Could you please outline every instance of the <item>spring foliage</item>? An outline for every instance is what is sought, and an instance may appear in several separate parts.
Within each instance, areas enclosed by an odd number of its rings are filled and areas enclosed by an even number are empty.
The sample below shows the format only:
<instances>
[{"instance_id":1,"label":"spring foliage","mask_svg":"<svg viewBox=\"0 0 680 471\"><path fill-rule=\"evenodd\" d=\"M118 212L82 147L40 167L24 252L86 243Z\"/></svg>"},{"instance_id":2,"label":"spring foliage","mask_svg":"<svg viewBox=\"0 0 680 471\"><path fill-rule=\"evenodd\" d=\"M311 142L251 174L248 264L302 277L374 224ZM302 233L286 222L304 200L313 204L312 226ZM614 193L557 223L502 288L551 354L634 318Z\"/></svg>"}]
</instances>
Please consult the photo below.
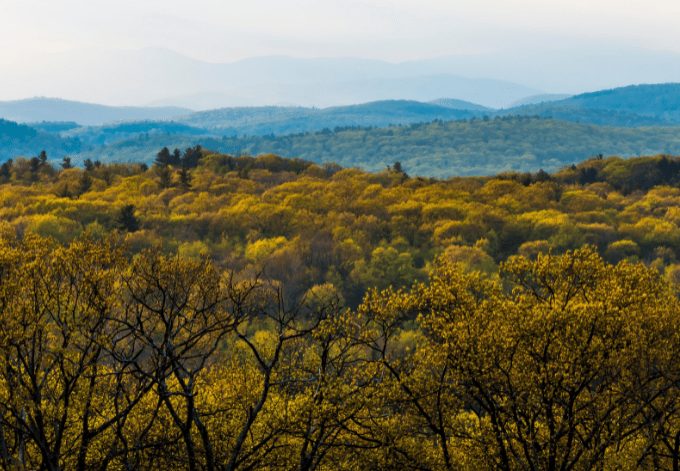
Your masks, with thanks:
<instances>
[{"instance_id":1,"label":"spring foliage","mask_svg":"<svg viewBox=\"0 0 680 471\"><path fill-rule=\"evenodd\" d=\"M333 285L318 286L296 301L289 300L279 282L223 270L205 258L183 257L148 249L133 255L119 237L77 239L67 245L29 234L21 238L5 233L0 244L0 460L5 469L321 469L676 469L680 462L680 390L680 307L674 288L652 268L626 261L611 266L589 247L556 255L509 258L494 275L468 270L444 257L437 259L426 280L405 289L370 290L357 309L346 308Z\"/></svg>"},{"instance_id":2,"label":"spring foliage","mask_svg":"<svg viewBox=\"0 0 680 471\"><path fill-rule=\"evenodd\" d=\"M672 280L677 279L680 253L680 161L676 158L594 159L550 175L545 172L438 180L408 177L409 168L396 164L377 174L267 155L256 158L213 154L199 147L180 152L163 149L152 168L134 164L110 165L89 161L85 168L56 168L39 158L3 164L0 179L0 219L6 230L23 234L34 233L66 243L84 234L97 238L113 231L122 231L133 253L151 248L192 257L208 256L222 269L263 274L282 283L288 296L298 297L317 285L332 284L350 306L356 307L369 287L406 287L425 278L434 259L440 255L472 269L495 273L500 262L517 253L533 258L539 253L560 253L589 243L612 264L621 260L642 261Z\"/></svg>"},{"instance_id":3,"label":"spring foliage","mask_svg":"<svg viewBox=\"0 0 680 471\"><path fill-rule=\"evenodd\" d=\"M595 159L550 175L544 172L442 180L411 178L401 163L377 174L270 156L233 158L196 147L182 152L161 151L154 166L86 164L85 169L52 167L45 156L4 164L0 177L0 462L5 469L424 469L677 469L680 465L680 306L677 294L680 248L679 161L671 158Z\"/></svg>"}]
</instances>

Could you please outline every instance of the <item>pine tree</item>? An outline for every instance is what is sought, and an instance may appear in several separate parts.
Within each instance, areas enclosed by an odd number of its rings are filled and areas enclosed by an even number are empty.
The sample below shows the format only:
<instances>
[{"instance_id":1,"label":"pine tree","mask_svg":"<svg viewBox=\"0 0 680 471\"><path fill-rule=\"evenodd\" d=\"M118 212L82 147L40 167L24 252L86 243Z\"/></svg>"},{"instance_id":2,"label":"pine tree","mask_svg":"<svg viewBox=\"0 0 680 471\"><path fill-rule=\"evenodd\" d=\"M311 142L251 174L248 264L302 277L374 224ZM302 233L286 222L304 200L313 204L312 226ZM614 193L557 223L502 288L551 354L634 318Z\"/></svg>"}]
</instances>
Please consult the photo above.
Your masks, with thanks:
<instances>
[{"instance_id":1,"label":"pine tree","mask_svg":"<svg viewBox=\"0 0 680 471\"><path fill-rule=\"evenodd\" d=\"M88 172L83 172L80 177L79 182L78 190L78 194L82 194L85 193L90 190L92 184L92 180Z\"/></svg>"},{"instance_id":2,"label":"pine tree","mask_svg":"<svg viewBox=\"0 0 680 471\"><path fill-rule=\"evenodd\" d=\"M182 158L182 166L186 168L195 168L198 164L202 156L202 148L199 144L194 147L191 147L186 149L184 154Z\"/></svg>"},{"instance_id":3,"label":"pine tree","mask_svg":"<svg viewBox=\"0 0 680 471\"><path fill-rule=\"evenodd\" d=\"M154 164L159 167L164 167L170 164L171 158L172 158L169 150L167 147L163 147L157 154L155 159Z\"/></svg>"},{"instance_id":4,"label":"pine tree","mask_svg":"<svg viewBox=\"0 0 680 471\"><path fill-rule=\"evenodd\" d=\"M134 205L126 205L121 208L117 220L117 225L120 230L127 232L136 232L139 228L139 222L135 215L135 209Z\"/></svg>"},{"instance_id":5,"label":"pine tree","mask_svg":"<svg viewBox=\"0 0 680 471\"><path fill-rule=\"evenodd\" d=\"M164 189L172 186L172 174L170 170L167 166L156 166L156 172L159 178L159 186Z\"/></svg>"},{"instance_id":6,"label":"pine tree","mask_svg":"<svg viewBox=\"0 0 680 471\"><path fill-rule=\"evenodd\" d=\"M29 164L29 168L32 182L33 181L37 181L38 179L38 172L42 164L40 158L36 157L34 157L30 159Z\"/></svg>"},{"instance_id":7,"label":"pine tree","mask_svg":"<svg viewBox=\"0 0 680 471\"><path fill-rule=\"evenodd\" d=\"M13 163L13 159L9 159L0 166L0 176L6 180L9 180L11 177L11 168Z\"/></svg>"},{"instance_id":8,"label":"pine tree","mask_svg":"<svg viewBox=\"0 0 680 471\"><path fill-rule=\"evenodd\" d=\"M175 148L171 156L170 160L170 164L174 166L179 166L181 163L181 151L177 148Z\"/></svg>"},{"instance_id":9,"label":"pine tree","mask_svg":"<svg viewBox=\"0 0 680 471\"><path fill-rule=\"evenodd\" d=\"M179 172L179 176L180 186L185 189L189 189L191 186L191 176L189 172L186 168L182 168Z\"/></svg>"}]
</instances>

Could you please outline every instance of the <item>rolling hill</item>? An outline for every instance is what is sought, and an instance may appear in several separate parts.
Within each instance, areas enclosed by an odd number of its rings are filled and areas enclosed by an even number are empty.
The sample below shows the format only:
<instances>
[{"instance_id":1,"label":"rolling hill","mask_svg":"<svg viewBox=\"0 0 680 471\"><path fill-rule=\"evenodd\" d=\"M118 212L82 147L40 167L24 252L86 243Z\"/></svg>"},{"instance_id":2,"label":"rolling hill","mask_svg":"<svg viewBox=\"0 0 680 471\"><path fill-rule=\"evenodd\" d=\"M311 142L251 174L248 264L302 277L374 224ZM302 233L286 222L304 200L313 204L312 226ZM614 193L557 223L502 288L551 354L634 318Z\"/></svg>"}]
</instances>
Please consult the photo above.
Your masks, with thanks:
<instances>
[{"instance_id":1,"label":"rolling hill","mask_svg":"<svg viewBox=\"0 0 680 471\"><path fill-rule=\"evenodd\" d=\"M539 95L534 95L523 98L513 103L510 108L520 107L521 106L538 104L557 101L564 100L569 98L573 95L565 94L537 94Z\"/></svg>"},{"instance_id":2,"label":"rolling hill","mask_svg":"<svg viewBox=\"0 0 680 471\"><path fill-rule=\"evenodd\" d=\"M380 170L399 160L408 173L416 175L443 177L457 175L489 175L508 170L525 171L554 170L595 155L635 156L657 154L680 154L680 127L621 128L589 125L531 117L499 117L492 119L477 119L466 121L437 122L380 128L351 128L281 136L262 136L228 137L146 135L82 153L80 157L122 162L141 161L152 162L156 152L163 146L183 148L199 144L208 149L235 155L253 155L272 153L287 157L296 157L320 163L335 162L343 166L358 167L368 170Z\"/></svg>"},{"instance_id":3,"label":"rolling hill","mask_svg":"<svg viewBox=\"0 0 680 471\"><path fill-rule=\"evenodd\" d=\"M113 122L128 121L170 119L175 116L187 114L192 110L176 107L118 107L50 98L39 97L21 100L0 102L0 117L7 120L26 123L37 122L75 122L82 125L100 125Z\"/></svg>"},{"instance_id":4,"label":"rolling hill","mask_svg":"<svg viewBox=\"0 0 680 471\"><path fill-rule=\"evenodd\" d=\"M517 106L499 110L456 98L441 98L426 102L411 100L381 100L357 104L322 108L295 106L256 106L219 108L196 112L174 107L115 107L56 99L38 98L9 102L0 102L0 118L26 123L47 132L69 132L74 122L83 125L98 126L118 122L149 121L157 122L173 120L193 127L204 129L218 136L245 135L279 135L355 126L382 127L393 124L408 124L438 120L448 121L487 116L536 116L580 123L629 127L680 125L680 84L669 83L631 86L570 96L560 95L538 95L522 98ZM388 80L383 85L389 87Z\"/></svg>"},{"instance_id":5,"label":"rolling hill","mask_svg":"<svg viewBox=\"0 0 680 471\"><path fill-rule=\"evenodd\" d=\"M180 135L185 136L205 136L210 135L209 131L173 121L141 121L137 122L127 122L102 126L90 127L80 127L61 132L61 136L78 139L86 148L108 145L127 140L152 135L158 135L167 137Z\"/></svg>"},{"instance_id":6,"label":"rolling hill","mask_svg":"<svg viewBox=\"0 0 680 471\"><path fill-rule=\"evenodd\" d=\"M85 158L116 161L152 161L158 149L165 146L184 148L199 144L209 149L239 155L269 153L377 170L398 160L413 174L437 176L491 174L506 170L551 170L597 154L629 156L663 153L680 154L680 84L633 86L584 94L560 100L496 111L468 102L452 99L441 99L431 103L406 100L386 100L355 105L324 108L296 107L253 107L227 108L185 114L173 120L147 120L83 127L66 120L67 116L48 116L59 120L38 123L28 126L4 121L0 134L0 158L6 159L21 155L35 155L45 148L53 159L71 154L77 162ZM89 110L122 110L117 108L86 105ZM42 102L51 106L55 101Z\"/></svg>"},{"instance_id":7,"label":"rolling hill","mask_svg":"<svg viewBox=\"0 0 680 471\"><path fill-rule=\"evenodd\" d=\"M232 135L259 135L274 134L278 135L318 131L326 128L366 126L373 127L382 127L393 124L407 124L440 120L453 120L466 119L482 115L480 111L468 109L472 107L485 108L469 103L467 108L456 109L435 104L404 100L388 100L348 106L324 108L276 107L227 108L195 113L177 119L182 123L211 130L219 134Z\"/></svg>"},{"instance_id":8,"label":"rolling hill","mask_svg":"<svg viewBox=\"0 0 680 471\"><path fill-rule=\"evenodd\" d=\"M582 94L560 100L516 107L501 111L501 114L510 114L533 115L585 123L624 126L673 125L680 124L680 83L666 83L664 84L652 84L636 85Z\"/></svg>"},{"instance_id":9,"label":"rolling hill","mask_svg":"<svg viewBox=\"0 0 680 471\"><path fill-rule=\"evenodd\" d=\"M1 119L0 120L0 161L2 161L20 156L27 156L31 157L37 155L41 150L45 150L49 154L54 154L59 156L63 156L72 153L78 153L81 149L81 144L78 139L66 138L32 128L32 127Z\"/></svg>"},{"instance_id":10,"label":"rolling hill","mask_svg":"<svg viewBox=\"0 0 680 471\"><path fill-rule=\"evenodd\" d=\"M482 112L488 112L495 111L491 108L467 101L453 98L441 98L429 101L428 103L444 107L458 110L462 110Z\"/></svg>"}]
</instances>

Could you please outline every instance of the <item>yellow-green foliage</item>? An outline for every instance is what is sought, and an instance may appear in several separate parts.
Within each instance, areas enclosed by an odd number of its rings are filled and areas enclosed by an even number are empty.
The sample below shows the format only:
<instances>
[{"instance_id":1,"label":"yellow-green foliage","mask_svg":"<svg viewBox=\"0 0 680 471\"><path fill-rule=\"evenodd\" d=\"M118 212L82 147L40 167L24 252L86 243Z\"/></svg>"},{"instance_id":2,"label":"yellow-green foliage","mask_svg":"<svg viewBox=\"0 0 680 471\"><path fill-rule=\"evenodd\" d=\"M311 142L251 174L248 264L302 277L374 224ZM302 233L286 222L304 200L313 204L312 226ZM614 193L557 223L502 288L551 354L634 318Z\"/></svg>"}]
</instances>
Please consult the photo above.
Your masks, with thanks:
<instances>
[{"instance_id":1,"label":"yellow-green foliage","mask_svg":"<svg viewBox=\"0 0 680 471\"><path fill-rule=\"evenodd\" d=\"M655 269L627 261L608 265L591 246L559 255L536 252L529 258L514 256L495 269L482 239L473 247L451 246L429 266L428 279L400 289L370 290L357 309L346 308L338 288L329 282L310 287L299 299L290 299L279 280L225 270L201 255L202 247L180 245L180 255L154 248L132 253L122 237L87 236L65 244L29 233L17 238L6 222L0 225L0 429L3 433L0 460L7 469L347 469L674 469L680 462L676 438L680 432L680 333L680 305L675 290ZM370 259L398 265L387 271L399 274L412 265L399 238L392 245L375 248ZM378 266L367 265L361 276L376 276ZM668 278L676 277L677 265L668 265Z\"/></svg>"},{"instance_id":2,"label":"yellow-green foliage","mask_svg":"<svg viewBox=\"0 0 680 471\"><path fill-rule=\"evenodd\" d=\"M133 253L152 246L198 258L206 256L231 269L276 277L290 293L300 295L313 286L331 282L349 304L355 307L369 287L408 286L424 277L435 256L445 252L472 268L489 272L513 254L559 253L591 243L610 261L634 257L663 271L666 265L677 263L680 252L680 189L671 185L680 164L675 159L656 157L626 160L616 159L592 160L554 174L506 174L495 177L473 177L442 180L411 178L394 171L371 173L267 156L256 158L236 158L202 151L203 159L188 171L189 185L180 185L179 168L168 166L169 184L162 188L156 167L146 170L138 165L99 165L87 171L72 169L58 171L44 167L37 179L12 177L0 184L0 218L19 232L52 236L64 244L85 232L102 234L116 230L131 230L119 219L124 206L132 205L139 227L125 236ZM654 250L661 245L668 249L667 255L659 259Z\"/></svg>"}]
</instances>

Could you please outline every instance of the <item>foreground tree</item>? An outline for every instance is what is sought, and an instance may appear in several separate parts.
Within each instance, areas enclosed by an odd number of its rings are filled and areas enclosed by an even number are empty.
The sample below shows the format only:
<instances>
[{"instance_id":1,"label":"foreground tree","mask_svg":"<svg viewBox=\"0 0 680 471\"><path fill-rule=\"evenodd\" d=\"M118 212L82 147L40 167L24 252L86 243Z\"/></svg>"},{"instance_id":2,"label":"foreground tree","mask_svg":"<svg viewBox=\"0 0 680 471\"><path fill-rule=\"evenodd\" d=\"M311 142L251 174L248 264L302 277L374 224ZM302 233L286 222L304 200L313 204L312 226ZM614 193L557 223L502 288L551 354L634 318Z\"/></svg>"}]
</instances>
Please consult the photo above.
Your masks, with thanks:
<instances>
[{"instance_id":1,"label":"foreground tree","mask_svg":"<svg viewBox=\"0 0 680 471\"><path fill-rule=\"evenodd\" d=\"M417 394L381 355L382 361L401 385L403 400L408 401L432 433L439 433L444 443L452 444L477 455L485 467L508 469L592 469L620 459L620 454L633 453L634 442L652 429L669 436L659 425L672 423L658 413L659 404L678 394L677 365L680 349L677 332L678 304L673 292L653 270L623 262L615 266L605 264L593 250L586 248L559 256L539 255L534 262L520 257L503 264L498 282L485 282L450 265L439 264L429 284L417 286L408 296L386 292L369 300L369 313L381 320L396 309L416 316L429 341L445 354L446 387ZM442 411L430 408L444 396L461 407L447 407ZM445 449L442 445L443 466L452 467ZM672 459L673 447L671 439L664 453ZM665 410L674 416L676 407ZM417 377L422 371L411 372Z\"/></svg>"},{"instance_id":2,"label":"foreground tree","mask_svg":"<svg viewBox=\"0 0 680 471\"><path fill-rule=\"evenodd\" d=\"M4 241L1 251L2 274L0 300L0 380L2 384L2 402L0 406L1 457L5 468L38 469L87 469L91 466L105 466L109 456L115 455L116 441L105 437L149 388L135 388L128 380L127 371L107 359L105 351L107 318L112 315L115 304L112 297L117 271L121 263L120 250L113 245L106 244L98 246L86 241L63 248L43 239L30 238L24 241ZM110 407L113 403L122 404L116 408Z\"/></svg>"},{"instance_id":3,"label":"foreground tree","mask_svg":"<svg viewBox=\"0 0 680 471\"><path fill-rule=\"evenodd\" d=\"M149 249L131 257L117 238L81 239L66 246L30 235L18 239L7 226L0 231L0 462L5 469L291 469L310 470L323 469L677 469L680 465L680 335L677 328L680 312L676 294L655 270L627 262L609 266L589 247L557 256L513 257L492 277L441 257L427 280L409 289L370 291L357 311L345 308L333 284L319 285L297 299L288 299L280 282L222 271L208 259L180 257Z\"/></svg>"}]
</instances>

